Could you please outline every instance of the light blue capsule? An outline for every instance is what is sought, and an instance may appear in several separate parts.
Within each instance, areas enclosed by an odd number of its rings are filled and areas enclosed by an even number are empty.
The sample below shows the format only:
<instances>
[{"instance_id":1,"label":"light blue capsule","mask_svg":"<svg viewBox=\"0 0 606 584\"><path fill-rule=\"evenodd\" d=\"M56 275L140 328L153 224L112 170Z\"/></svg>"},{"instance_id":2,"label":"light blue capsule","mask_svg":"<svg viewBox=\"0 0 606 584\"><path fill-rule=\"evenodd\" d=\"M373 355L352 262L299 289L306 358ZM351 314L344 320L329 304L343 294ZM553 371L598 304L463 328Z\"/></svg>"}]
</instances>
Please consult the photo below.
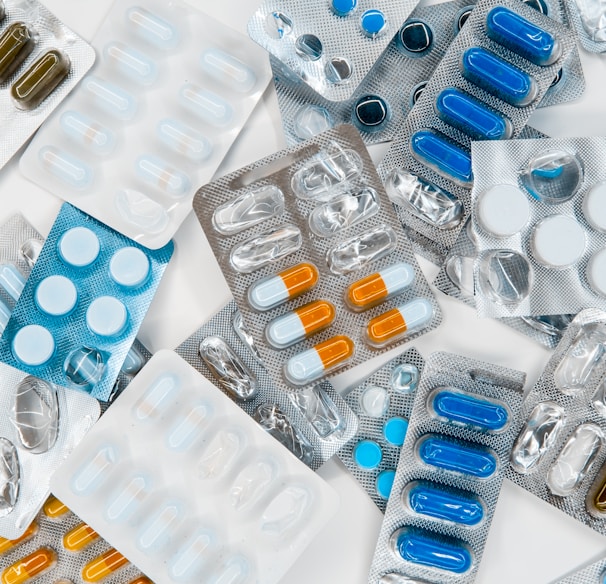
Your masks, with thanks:
<instances>
[{"instance_id":1,"label":"light blue capsule","mask_svg":"<svg viewBox=\"0 0 606 584\"><path fill-rule=\"evenodd\" d=\"M109 154L114 149L115 143L115 138L114 134L110 129L103 126L90 117L75 110L70 110L63 113L60 118L60 125L64 133L79 145L89 148L96 154L101 155Z\"/></svg>"},{"instance_id":2,"label":"light blue capsule","mask_svg":"<svg viewBox=\"0 0 606 584\"><path fill-rule=\"evenodd\" d=\"M83 89L91 95L94 103L101 109L117 119L124 121L128 121L133 119L137 112L137 103L135 98L129 93L120 87L95 76L88 76L82 83Z\"/></svg>"},{"instance_id":3,"label":"light blue capsule","mask_svg":"<svg viewBox=\"0 0 606 584\"><path fill-rule=\"evenodd\" d=\"M174 48L179 44L180 38L176 28L169 22L146 9L138 6L129 8L126 13L126 18L127 24L131 27L135 34L145 41L162 50L169 50Z\"/></svg>"},{"instance_id":4,"label":"light blue capsule","mask_svg":"<svg viewBox=\"0 0 606 584\"><path fill-rule=\"evenodd\" d=\"M231 89L239 93L246 93L252 90L256 83L256 76L253 70L247 65L233 56L225 52L215 48L210 48L203 52L200 63L203 71L213 78Z\"/></svg>"},{"instance_id":5,"label":"light blue capsule","mask_svg":"<svg viewBox=\"0 0 606 584\"><path fill-rule=\"evenodd\" d=\"M39 152L39 158L43 166L52 174L68 185L80 190L84 190L92 185L94 176L92 168L88 164L65 151L52 146L45 146Z\"/></svg>"},{"instance_id":6,"label":"light blue capsule","mask_svg":"<svg viewBox=\"0 0 606 584\"><path fill-rule=\"evenodd\" d=\"M191 112L205 122L215 127L224 127L231 122L234 114L232 106L224 99L218 95L210 91L198 87L192 84L186 84L181 89L179 93L179 98L182 105Z\"/></svg>"},{"instance_id":7,"label":"light blue capsule","mask_svg":"<svg viewBox=\"0 0 606 584\"><path fill-rule=\"evenodd\" d=\"M0 298L0 335L3 333L9 320L11 315L11 311L7 305Z\"/></svg>"},{"instance_id":8,"label":"light blue capsule","mask_svg":"<svg viewBox=\"0 0 606 584\"><path fill-rule=\"evenodd\" d=\"M207 159L213 151L213 147L210 141L202 134L190 127L175 119L165 118L158 123L157 130L157 134L161 142L173 151L193 162L200 163Z\"/></svg>"},{"instance_id":9,"label":"light blue capsule","mask_svg":"<svg viewBox=\"0 0 606 584\"><path fill-rule=\"evenodd\" d=\"M7 263L0 265L0 285L16 303L25 285L25 279L21 273L13 264Z\"/></svg>"},{"instance_id":10,"label":"light blue capsule","mask_svg":"<svg viewBox=\"0 0 606 584\"><path fill-rule=\"evenodd\" d=\"M191 185L189 177L182 172L174 168L167 162L156 156L150 155L143 155L138 158L135 163L135 168L137 173L144 181L158 189L170 197L176 199L184 197L189 193Z\"/></svg>"},{"instance_id":11,"label":"light blue capsule","mask_svg":"<svg viewBox=\"0 0 606 584\"><path fill-rule=\"evenodd\" d=\"M105 46L104 51L105 59L112 64L126 78L147 86L153 84L157 77L157 68L155 63L146 55L136 50L121 42L111 42Z\"/></svg>"}]
</instances>

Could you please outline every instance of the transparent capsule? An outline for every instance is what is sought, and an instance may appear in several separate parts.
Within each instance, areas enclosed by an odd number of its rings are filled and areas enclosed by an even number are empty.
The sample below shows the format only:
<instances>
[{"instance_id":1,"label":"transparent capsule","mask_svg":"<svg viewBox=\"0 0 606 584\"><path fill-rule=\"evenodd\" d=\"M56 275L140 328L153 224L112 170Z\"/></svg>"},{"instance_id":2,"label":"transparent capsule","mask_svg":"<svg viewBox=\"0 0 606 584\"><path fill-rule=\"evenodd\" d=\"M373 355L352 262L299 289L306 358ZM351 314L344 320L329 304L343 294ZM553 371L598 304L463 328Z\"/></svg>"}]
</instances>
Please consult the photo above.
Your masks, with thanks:
<instances>
[{"instance_id":1,"label":"transparent capsule","mask_svg":"<svg viewBox=\"0 0 606 584\"><path fill-rule=\"evenodd\" d=\"M151 234L161 233L168 225L170 220L168 213L164 207L155 201L139 191L131 189L122 189L117 192L114 201L115 205L122 219L128 223L141 229L143 232Z\"/></svg>"},{"instance_id":2,"label":"transparent capsule","mask_svg":"<svg viewBox=\"0 0 606 584\"><path fill-rule=\"evenodd\" d=\"M57 555L55 551L47 547L41 547L7 567L2 573L2 584L24 584L52 569L57 564Z\"/></svg>"},{"instance_id":3,"label":"transparent capsule","mask_svg":"<svg viewBox=\"0 0 606 584\"><path fill-rule=\"evenodd\" d=\"M68 110L61 115L59 123L64 133L80 146L84 146L90 149L97 155L107 155L115 148L115 137L113 132L86 115L74 110Z\"/></svg>"},{"instance_id":4,"label":"transparent capsule","mask_svg":"<svg viewBox=\"0 0 606 584\"><path fill-rule=\"evenodd\" d=\"M524 255L508 249L501 250L490 250L479 257L478 262L478 283L481 293L490 300L500 305L515 305L527 298L530 292L532 280L532 271L529 261Z\"/></svg>"},{"instance_id":5,"label":"transparent capsule","mask_svg":"<svg viewBox=\"0 0 606 584\"><path fill-rule=\"evenodd\" d=\"M136 35L148 43L162 50L169 50L174 48L179 44L180 38L177 30L173 24L150 11L140 6L134 6L127 10L125 17L127 23Z\"/></svg>"},{"instance_id":6,"label":"transparent capsule","mask_svg":"<svg viewBox=\"0 0 606 584\"><path fill-rule=\"evenodd\" d=\"M298 138L302 140L306 140L334 127L334 121L331 114L326 108L317 105L309 104L305 104L297 111L293 117L293 131Z\"/></svg>"},{"instance_id":7,"label":"transparent capsule","mask_svg":"<svg viewBox=\"0 0 606 584\"><path fill-rule=\"evenodd\" d=\"M93 170L88 164L65 151L52 146L46 146L40 149L38 156L43 167L56 177L66 184L79 190L84 190L92 185L94 178L94 174Z\"/></svg>"},{"instance_id":8,"label":"transparent capsule","mask_svg":"<svg viewBox=\"0 0 606 584\"><path fill-rule=\"evenodd\" d=\"M292 402L304 416L319 436L324 439L328 438L332 436L338 437L342 435L346 427L345 421L338 410L336 406L321 385L315 385L310 387L304 388L296 392L289 392L288 397Z\"/></svg>"},{"instance_id":9,"label":"transparent capsule","mask_svg":"<svg viewBox=\"0 0 606 584\"><path fill-rule=\"evenodd\" d=\"M205 338L199 345L199 354L221 386L228 393L237 399L245 401L253 399L258 393L257 381L254 375L224 340L217 336L211 336Z\"/></svg>"},{"instance_id":10,"label":"transparent capsule","mask_svg":"<svg viewBox=\"0 0 606 584\"><path fill-rule=\"evenodd\" d=\"M82 578L85 583L94 583L99 582L114 573L121 568L128 564L128 560L116 550L112 548L90 561L82 568Z\"/></svg>"},{"instance_id":11,"label":"transparent capsule","mask_svg":"<svg viewBox=\"0 0 606 584\"><path fill-rule=\"evenodd\" d=\"M212 154L213 146L211 142L201 133L187 125L175 119L169 118L164 118L157 124L157 135L161 142L171 150L193 162L200 163L206 160Z\"/></svg>"},{"instance_id":12,"label":"transparent capsule","mask_svg":"<svg viewBox=\"0 0 606 584\"><path fill-rule=\"evenodd\" d=\"M210 409L205 403L201 403L190 407L185 415L179 415L176 421L169 430L167 436L167 445L171 450L182 451L192 446L193 443L202 426L206 423L210 413Z\"/></svg>"},{"instance_id":13,"label":"transparent capsule","mask_svg":"<svg viewBox=\"0 0 606 584\"><path fill-rule=\"evenodd\" d=\"M129 121L133 119L137 112L137 101L132 95L120 87L95 76L88 76L82 83L83 89L91 95L93 103L102 110L118 120L125 121Z\"/></svg>"},{"instance_id":14,"label":"transparent capsule","mask_svg":"<svg viewBox=\"0 0 606 584\"><path fill-rule=\"evenodd\" d=\"M134 404L132 412L135 418L139 421L154 419L158 419L170 406L178 397L181 384L178 378L173 373L165 372L156 377L149 385L142 397Z\"/></svg>"},{"instance_id":15,"label":"transparent capsule","mask_svg":"<svg viewBox=\"0 0 606 584\"><path fill-rule=\"evenodd\" d=\"M186 84L181 89L179 93L179 100L182 105L202 121L214 127L223 128L230 124L233 118L234 114L233 108L230 103L218 95L206 89L201 88L193 84Z\"/></svg>"},{"instance_id":16,"label":"transparent capsule","mask_svg":"<svg viewBox=\"0 0 606 584\"><path fill-rule=\"evenodd\" d=\"M233 56L217 48L209 48L203 52L200 63L202 70L215 80L230 88L230 89L239 93L246 93L251 91L254 87L256 83L256 76L253 70L247 65Z\"/></svg>"},{"instance_id":17,"label":"transparent capsule","mask_svg":"<svg viewBox=\"0 0 606 584\"><path fill-rule=\"evenodd\" d=\"M74 492L79 495L88 495L96 491L99 487L106 479L108 474L115 466L119 459L119 454L116 448L110 444L102 444L91 454L90 459L81 466L72 477L71 482L71 487Z\"/></svg>"},{"instance_id":18,"label":"transparent capsule","mask_svg":"<svg viewBox=\"0 0 606 584\"><path fill-rule=\"evenodd\" d=\"M123 75L126 79L134 81L146 86L153 84L157 77L157 68L153 60L143 53L119 41L115 41L106 45L103 52L107 62Z\"/></svg>"},{"instance_id":19,"label":"transparent capsule","mask_svg":"<svg viewBox=\"0 0 606 584\"><path fill-rule=\"evenodd\" d=\"M27 528L23 534L19 537L15 539L9 539L0 537L0 556L6 554L15 548L20 544L30 539L36 535L39 531L39 526L37 522L33 521Z\"/></svg>"},{"instance_id":20,"label":"transparent capsule","mask_svg":"<svg viewBox=\"0 0 606 584\"><path fill-rule=\"evenodd\" d=\"M524 322L535 329L550 336L561 337L570 323L573 319L575 315L569 314L564 315L543 315L532 317L521 317Z\"/></svg>"},{"instance_id":21,"label":"transparent capsule","mask_svg":"<svg viewBox=\"0 0 606 584\"><path fill-rule=\"evenodd\" d=\"M217 207L213 213L212 219L213 227L219 232L226 235L234 234L275 217L282 215L284 211L284 196L281 190L275 185L264 185L247 191L235 198Z\"/></svg>"},{"instance_id":22,"label":"transparent capsule","mask_svg":"<svg viewBox=\"0 0 606 584\"><path fill-rule=\"evenodd\" d=\"M34 49L37 41L35 32L24 22L18 21L13 23L4 31L0 37L0 83L7 81L10 77L21 65Z\"/></svg>"},{"instance_id":23,"label":"transparent capsule","mask_svg":"<svg viewBox=\"0 0 606 584\"><path fill-rule=\"evenodd\" d=\"M381 270L351 284L347 289L345 295L345 302L353 311L364 311L383 302L387 299L401 293L412 285L415 280L415 273L413 267L405 261L385 267Z\"/></svg>"},{"instance_id":24,"label":"transparent capsule","mask_svg":"<svg viewBox=\"0 0 606 584\"><path fill-rule=\"evenodd\" d=\"M402 394L410 394L415 392L417 388L419 380L419 370L415 365L407 363L403 363L396 366L392 371L390 378L390 387L396 392Z\"/></svg>"},{"instance_id":25,"label":"transparent capsule","mask_svg":"<svg viewBox=\"0 0 606 584\"><path fill-rule=\"evenodd\" d=\"M536 470L545 454L556 442L565 420L565 412L561 406L553 402L541 402L535 406L515 442L511 452L510 461L512 467L517 473L528 474Z\"/></svg>"},{"instance_id":26,"label":"transparent capsule","mask_svg":"<svg viewBox=\"0 0 606 584\"><path fill-rule=\"evenodd\" d=\"M18 499L20 486L20 477L21 469L17 450L11 441L4 437L0 437L0 517L6 516L12 511Z\"/></svg>"},{"instance_id":27,"label":"transparent capsule","mask_svg":"<svg viewBox=\"0 0 606 584\"><path fill-rule=\"evenodd\" d=\"M191 186L191 182L188 176L183 172L169 164L168 162L156 156L150 155L142 155L135 162L135 169L138 175L147 183L157 188L163 193L172 198L177 199L183 198L189 193Z\"/></svg>"},{"instance_id":28,"label":"transparent capsule","mask_svg":"<svg viewBox=\"0 0 606 584\"><path fill-rule=\"evenodd\" d=\"M243 343L247 346L251 353L258 363L263 364L263 362L254 339L244 324L242 316L239 310L235 309L232 319L232 325L237 335Z\"/></svg>"}]
</instances>

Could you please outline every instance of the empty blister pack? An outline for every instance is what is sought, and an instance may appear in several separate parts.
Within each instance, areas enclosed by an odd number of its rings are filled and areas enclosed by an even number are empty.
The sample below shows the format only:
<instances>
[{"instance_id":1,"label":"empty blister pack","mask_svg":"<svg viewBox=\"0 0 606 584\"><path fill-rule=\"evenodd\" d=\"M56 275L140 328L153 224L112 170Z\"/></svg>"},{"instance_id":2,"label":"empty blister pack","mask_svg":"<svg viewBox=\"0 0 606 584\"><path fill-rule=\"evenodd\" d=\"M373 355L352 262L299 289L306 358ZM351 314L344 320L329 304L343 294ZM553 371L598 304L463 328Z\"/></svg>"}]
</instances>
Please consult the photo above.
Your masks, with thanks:
<instances>
[{"instance_id":1,"label":"empty blister pack","mask_svg":"<svg viewBox=\"0 0 606 584\"><path fill-rule=\"evenodd\" d=\"M437 326L441 319L439 308L417 263L408 241L401 230L359 133L350 125L343 125L309 140L303 145L284 150L200 188L194 200L194 208L267 369L275 379L281 378L290 388L301 388L337 371L352 367L399 343L405 342Z\"/></svg>"},{"instance_id":2,"label":"empty blister pack","mask_svg":"<svg viewBox=\"0 0 606 584\"><path fill-rule=\"evenodd\" d=\"M518 0L481 0L470 14L465 25L450 46L390 147L379 168L387 192L394 204L402 223L432 242L441 255L445 255L455 241L471 210L471 189L474 179L472 171L470 147L472 140L499 140L516 137L522 132L530 115L543 97L574 47L574 40L568 28Z\"/></svg>"},{"instance_id":3,"label":"empty blister pack","mask_svg":"<svg viewBox=\"0 0 606 584\"><path fill-rule=\"evenodd\" d=\"M332 488L270 436L207 379L172 351L163 350L156 353L124 392L115 402L53 478L53 493L98 533L158 584L174 583L277 582L336 511L339 497ZM115 428L128 428L128 432L117 432Z\"/></svg>"},{"instance_id":4,"label":"empty blister pack","mask_svg":"<svg viewBox=\"0 0 606 584\"><path fill-rule=\"evenodd\" d=\"M149 250L65 203L59 213L11 315L0 341L0 360L49 382L86 391L103 402L108 399L117 376L152 300L173 250L172 241L159 250Z\"/></svg>"},{"instance_id":5,"label":"empty blister pack","mask_svg":"<svg viewBox=\"0 0 606 584\"><path fill-rule=\"evenodd\" d=\"M1 0L0 5L0 129L2 133L2 144L0 148L0 169L5 164L47 118L92 66L95 60L94 49L64 24L41 3L36 0Z\"/></svg>"},{"instance_id":6,"label":"empty blister pack","mask_svg":"<svg viewBox=\"0 0 606 584\"><path fill-rule=\"evenodd\" d=\"M263 365L253 340L245 327L242 317L235 303L231 301L174 351L209 379L264 429L310 468L316 469L327 460L344 444L354 436L358 423L354 413L329 382L325 381L299 392L284 391L270 376Z\"/></svg>"},{"instance_id":7,"label":"empty blister pack","mask_svg":"<svg viewBox=\"0 0 606 584\"><path fill-rule=\"evenodd\" d=\"M20 167L27 178L48 189L120 232L148 247L158 249L168 242L191 209L191 202L196 186L210 180L267 86L271 74L262 50L246 37L184 3L143 0L139 2L116 2L92 43L99 54L99 60L93 71L82 82L79 89L49 121L22 156Z\"/></svg>"},{"instance_id":8,"label":"empty blister pack","mask_svg":"<svg viewBox=\"0 0 606 584\"><path fill-rule=\"evenodd\" d=\"M578 39L583 48L590 52L597 53L602 53L606 51L606 27L605 23L606 11L603 4L598 0L566 0L570 20L575 27Z\"/></svg>"},{"instance_id":9,"label":"empty blister pack","mask_svg":"<svg viewBox=\"0 0 606 584\"><path fill-rule=\"evenodd\" d=\"M476 176L472 196L472 217L478 245L478 256L475 263L476 307L480 316L520 316L576 313L587 307L606 308L606 179L604 151L606 140L602 138L503 141L499 144L486 142L472 144L473 166Z\"/></svg>"},{"instance_id":10,"label":"empty blister pack","mask_svg":"<svg viewBox=\"0 0 606 584\"><path fill-rule=\"evenodd\" d=\"M28 584L35 580L36 584L69 584L78 582L89 583L103 582L105 584L152 584L152 582L116 550L112 548L89 526L84 523L60 501L51 495L45 502L41 511L20 538L14 539L0 538L0 581L4 584Z\"/></svg>"},{"instance_id":11,"label":"empty blister pack","mask_svg":"<svg viewBox=\"0 0 606 584\"><path fill-rule=\"evenodd\" d=\"M338 457L364 488L376 505L384 512L390 494L415 397L424 362L422 356L413 348L387 363L354 388L344 398L358 417L359 423L357 434L338 452Z\"/></svg>"},{"instance_id":12,"label":"empty blister pack","mask_svg":"<svg viewBox=\"0 0 606 584\"><path fill-rule=\"evenodd\" d=\"M369 584L387 584L397 582L420 582L427 584L471 583L475 579L508 461L512 443L519 429L518 417L520 412L525 373L447 353L433 353L427 361L421 379L370 571Z\"/></svg>"}]
</instances>

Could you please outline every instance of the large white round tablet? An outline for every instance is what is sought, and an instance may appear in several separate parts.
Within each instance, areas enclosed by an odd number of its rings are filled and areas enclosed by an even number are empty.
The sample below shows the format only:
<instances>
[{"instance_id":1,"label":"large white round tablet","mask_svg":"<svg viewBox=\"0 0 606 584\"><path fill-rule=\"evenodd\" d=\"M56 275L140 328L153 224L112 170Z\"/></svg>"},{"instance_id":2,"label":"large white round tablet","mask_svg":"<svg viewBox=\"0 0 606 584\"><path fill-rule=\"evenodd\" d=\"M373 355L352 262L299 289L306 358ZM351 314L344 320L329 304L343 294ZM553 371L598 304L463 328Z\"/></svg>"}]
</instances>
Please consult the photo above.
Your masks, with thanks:
<instances>
[{"instance_id":1,"label":"large white round tablet","mask_svg":"<svg viewBox=\"0 0 606 584\"><path fill-rule=\"evenodd\" d=\"M583 201L583 213L588 223L597 230L606 232L606 181L602 181L594 185L586 194Z\"/></svg>"},{"instance_id":2,"label":"large white round tablet","mask_svg":"<svg viewBox=\"0 0 606 584\"><path fill-rule=\"evenodd\" d=\"M75 267L84 267L89 265L95 261L99 255L100 247L99 239L93 231L85 227L75 227L65 232L58 242L58 252L62 259L67 263Z\"/></svg>"},{"instance_id":3,"label":"large white round tablet","mask_svg":"<svg viewBox=\"0 0 606 584\"><path fill-rule=\"evenodd\" d=\"M24 364L30 366L37 366L45 364L52 356L55 350L55 342L53 337L49 330L42 326L33 324L25 326L18 330L13 339L12 344L12 349L14 357Z\"/></svg>"},{"instance_id":4,"label":"large white round tablet","mask_svg":"<svg viewBox=\"0 0 606 584\"><path fill-rule=\"evenodd\" d=\"M89 328L92 332L101 336L109 337L118 335L122 332L126 325L128 316L126 308L123 303L116 298L111 296L102 296L94 300L89 306L86 313L86 321Z\"/></svg>"},{"instance_id":5,"label":"large white round tablet","mask_svg":"<svg viewBox=\"0 0 606 584\"><path fill-rule=\"evenodd\" d=\"M597 252L591 257L587 267L587 279L589 282L592 289L599 295L606 297L606 247Z\"/></svg>"},{"instance_id":6,"label":"large white round tablet","mask_svg":"<svg viewBox=\"0 0 606 584\"><path fill-rule=\"evenodd\" d=\"M552 215L540 221L534 228L531 243L533 256L538 262L548 267L563 268L570 266L577 262L584 253L586 245L586 235L584 230L574 218L563 215Z\"/></svg>"},{"instance_id":7,"label":"large white round tablet","mask_svg":"<svg viewBox=\"0 0 606 584\"><path fill-rule=\"evenodd\" d=\"M147 279L150 269L149 259L143 251L135 247L130 246L121 249L114 253L110 261L109 269L111 278L119 285L129 288L135 288L143 284Z\"/></svg>"},{"instance_id":8,"label":"large white round tablet","mask_svg":"<svg viewBox=\"0 0 606 584\"><path fill-rule=\"evenodd\" d=\"M476 213L477 219L482 227L488 232L497 237L509 237L519 232L528 223L530 215L530 208L528 197L514 185L498 184L481 194L477 202Z\"/></svg>"},{"instance_id":9,"label":"large white round tablet","mask_svg":"<svg viewBox=\"0 0 606 584\"><path fill-rule=\"evenodd\" d=\"M52 275L41 281L36 288L34 297L37 306L44 312L53 316L60 316L68 314L75 306L77 299L77 291L75 286L71 280L61 275Z\"/></svg>"}]
</instances>

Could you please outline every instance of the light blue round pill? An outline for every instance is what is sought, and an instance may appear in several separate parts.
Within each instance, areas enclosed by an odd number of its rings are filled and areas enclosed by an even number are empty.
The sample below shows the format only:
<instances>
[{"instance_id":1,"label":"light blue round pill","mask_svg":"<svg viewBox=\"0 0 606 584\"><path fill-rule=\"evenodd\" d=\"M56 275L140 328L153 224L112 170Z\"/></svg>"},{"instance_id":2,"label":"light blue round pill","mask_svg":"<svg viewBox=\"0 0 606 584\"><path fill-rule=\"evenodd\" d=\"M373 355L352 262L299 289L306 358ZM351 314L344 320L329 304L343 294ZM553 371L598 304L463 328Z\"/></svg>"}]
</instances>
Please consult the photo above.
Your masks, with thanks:
<instances>
[{"instance_id":1,"label":"light blue round pill","mask_svg":"<svg viewBox=\"0 0 606 584\"><path fill-rule=\"evenodd\" d=\"M60 275L52 275L41 281L36 288L34 298L36 304L40 310L52 316L62 316L71 312L77 301L77 291L73 282L69 279Z\"/></svg>"},{"instance_id":2,"label":"light blue round pill","mask_svg":"<svg viewBox=\"0 0 606 584\"><path fill-rule=\"evenodd\" d=\"M119 335L124 329L126 325L128 317L126 308L122 302L111 296L102 296L94 300L89 306L86 313L86 319L87 325L92 332L101 336L108 337Z\"/></svg>"},{"instance_id":3,"label":"light blue round pill","mask_svg":"<svg viewBox=\"0 0 606 584\"><path fill-rule=\"evenodd\" d=\"M138 248L130 246L121 249L114 253L110 261L109 267L111 279L119 285L129 288L135 288L140 286L147 280L150 270L150 263L148 258L144 252Z\"/></svg>"},{"instance_id":4,"label":"light blue round pill","mask_svg":"<svg viewBox=\"0 0 606 584\"><path fill-rule=\"evenodd\" d=\"M333 12L339 16L345 16L349 14L354 11L357 5L357 0L332 0L331 4Z\"/></svg>"},{"instance_id":5,"label":"light blue round pill","mask_svg":"<svg viewBox=\"0 0 606 584\"><path fill-rule=\"evenodd\" d=\"M387 442L396 446L402 446L408 426L408 421L401 417L392 417L385 422L383 430L383 434Z\"/></svg>"},{"instance_id":6,"label":"light blue round pill","mask_svg":"<svg viewBox=\"0 0 606 584\"><path fill-rule=\"evenodd\" d=\"M61 258L67 263L75 267L85 267L91 264L97 259L100 249L99 239L93 231L84 227L75 227L65 232L58 242L58 252Z\"/></svg>"},{"instance_id":7,"label":"light blue round pill","mask_svg":"<svg viewBox=\"0 0 606 584\"><path fill-rule=\"evenodd\" d=\"M395 470L391 469L383 470L377 477L376 482L376 489L377 493L381 498L386 500L389 499L390 494L392 489L395 476Z\"/></svg>"},{"instance_id":8,"label":"light blue round pill","mask_svg":"<svg viewBox=\"0 0 606 584\"><path fill-rule=\"evenodd\" d=\"M25 326L18 330L13 339L12 344L12 349L14 357L25 365L32 366L37 366L45 364L53 356L55 349L55 342L53 336L45 327L33 324Z\"/></svg>"},{"instance_id":9,"label":"light blue round pill","mask_svg":"<svg viewBox=\"0 0 606 584\"><path fill-rule=\"evenodd\" d=\"M360 25L363 33L370 37L374 37L380 34L386 28L386 20L383 12L377 9L372 9L364 12L360 19Z\"/></svg>"},{"instance_id":10,"label":"light blue round pill","mask_svg":"<svg viewBox=\"0 0 606 584\"><path fill-rule=\"evenodd\" d=\"M353 458L356 464L361 468L365 470L371 470L377 467L380 463L382 459L382 449L375 441L369 440L362 440L353 448Z\"/></svg>"}]
</instances>

